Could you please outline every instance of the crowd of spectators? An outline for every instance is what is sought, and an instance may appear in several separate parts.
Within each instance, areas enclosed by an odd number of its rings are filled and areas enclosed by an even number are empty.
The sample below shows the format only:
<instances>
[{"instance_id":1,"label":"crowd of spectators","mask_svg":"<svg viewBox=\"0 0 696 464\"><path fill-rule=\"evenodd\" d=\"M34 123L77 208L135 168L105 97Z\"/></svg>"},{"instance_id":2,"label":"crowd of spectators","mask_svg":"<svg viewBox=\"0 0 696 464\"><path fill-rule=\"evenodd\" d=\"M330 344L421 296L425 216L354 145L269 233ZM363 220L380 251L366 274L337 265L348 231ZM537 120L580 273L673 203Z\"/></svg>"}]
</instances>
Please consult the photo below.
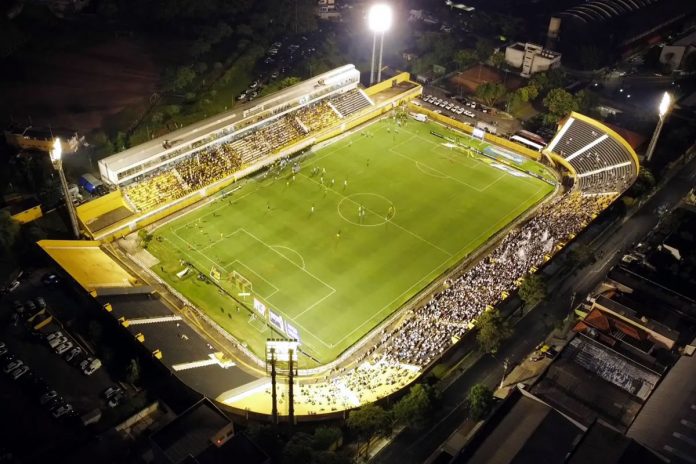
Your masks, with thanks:
<instances>
[{"instance_id":1,"label":"crowd of spectators","mask_svg":"<svg viewBox=\"0 0 696 464\"><path fill-rule=\"evenodd\" d=\"M181 197L185 195L231 175L245 165L249 165L266 156L277 152L301 139L309 132L316 132L334 125L339 119L337 114L325 100L279 117L249 131L238 138L228 142L211 145L182 158L124 188L124 192L134 207L140 211L145 211Z\"/></svg>"},{"instance_id":2,"label":"crowd of spectators","mask_svg":"<svg viewBox=\"0 0 696 464\"><path fill-rule=\"evenodd\" d=\"M533 268L542 264L558 245L568 240L581 230L607 205L611 198L606 196L582 196L577 190L562 196L542 206L534 217L510 232L487 257L477 263L462 275L446 282L446 288L433 296L427 304L414 310L412 315L393 331L383 333L379 342L380 348L374 351L371 356L385 359L391 362L422 366L426 366L439 356L452 344L452 340L461 337L471 324L486 308L499 302L503 294L514 290L521 278Z\"/></svg>"},{"instance_id":3,"label":"crowd of spectators","mask_svg":"<svg viewBox=\"0 0 696 464\"><path fill-rule=\"evenodd\" d=\"M412 382L421 370L435 360L470 328L481 313L501 300L502 295L513 291L525 275L548 259L557 247L573 237L610 204L615 195L601 195L587 196L578 191L571 191L541 206L532 218L510 231L488 256L475 264L460 276L446 281L445 289L436 294L424 305L413 310L393 329L383 329L378 341L357 359L357 366L350 368L342 367L334 369L321 380L299 385L294 401L311 413L327 413L356 407L394 393Z\"/></svg>"}]
</instances>

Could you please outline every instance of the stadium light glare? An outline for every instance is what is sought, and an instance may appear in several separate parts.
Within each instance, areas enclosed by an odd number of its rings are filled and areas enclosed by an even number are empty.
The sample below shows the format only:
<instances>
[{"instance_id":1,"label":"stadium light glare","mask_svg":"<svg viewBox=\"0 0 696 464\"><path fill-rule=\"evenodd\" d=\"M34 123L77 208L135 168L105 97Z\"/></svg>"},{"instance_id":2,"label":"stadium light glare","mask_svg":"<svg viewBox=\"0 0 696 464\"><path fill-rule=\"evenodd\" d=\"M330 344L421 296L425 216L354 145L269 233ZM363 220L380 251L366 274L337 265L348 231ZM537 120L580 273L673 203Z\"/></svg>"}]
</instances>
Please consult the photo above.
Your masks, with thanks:
<instances>
[{"instance_id":1,"label":"stadium light glare","mask_svg":"<svg viewBox=\"0 0 696 464\"><path fill-rule=\"evenodd\" d=\"M669 110L671 103L671 97L669 93L665 92L663 96L659 105L659 115L662 119L665 115Z\"/></svg>"},{"instance_id":2,"label":"stadium light glare","mask_svg":"<svg viewBox=\"0 0 696 464\"><path fill-rule=\"evenodd\" d=\"M58 171L63 193L71 224L74 238L79 239L79 229L76 212L74 207L69 189L62 165L62 145L59 138L55 138L52 149L49 152L49 156L54 168Z\"/></svg>"},{"instance_id":3,"label":"stadium light glare","mask_svg":"<svg viewBox=\"0 0 696 464\"><path fill-rule=\"evenodd\" d=\"M389 5L383 4L375 4L370 9L368 13L368 23L370 30L376 33L384 33L391 27L392 19L392 11Z\"/></svg>"},{"instance_id":4,"label":"stadium light glare","mask_svg":"<svg viewBox=\"0 0 696 464\"><path fill-rule=\"evenodd\" d=\"M392 10L390 6L386 4L379 3L371 6L368 12L368 28L373 31L373 41L370 80L370 86L375 82L376 45L377 43L377 36L379 35L380 39L379 58L377 62L377 82L381 81L382 56L383 52L384 36L385 32L391 27L392 21Z\"/></svg>"},{"instance_id":5,"label":"stadium light glare","mask_svg":"<svg viewBox=\"0 0 696 464\"><path fill-rule=\"evenodd\" d=\"M646 161L651 161L659 137L672 102L671 95L667 92L665 92L660 102L658 109L659 118L655 129L645 155Z\"/></svg>"},{"instance_id":6,"label":"stadium light glare","mask_svg":"<svg viewBox=\"0 0 696 464\"><path fill-rule=\"evenodd\" d=\"M49 152L51 161L55 163L56 161L60 161L62 157L62 146L59 138L55 138L54 141L52 150Z\"/></svg>"}]
</instances>

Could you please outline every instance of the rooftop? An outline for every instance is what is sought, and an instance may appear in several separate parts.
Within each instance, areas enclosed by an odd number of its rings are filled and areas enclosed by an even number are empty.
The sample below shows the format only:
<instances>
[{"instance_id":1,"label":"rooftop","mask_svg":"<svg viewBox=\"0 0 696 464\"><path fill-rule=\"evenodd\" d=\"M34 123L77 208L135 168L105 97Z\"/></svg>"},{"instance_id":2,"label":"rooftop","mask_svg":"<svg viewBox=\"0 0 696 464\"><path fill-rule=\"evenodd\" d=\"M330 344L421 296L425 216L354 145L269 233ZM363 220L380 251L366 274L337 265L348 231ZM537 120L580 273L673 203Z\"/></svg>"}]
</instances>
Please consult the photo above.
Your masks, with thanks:
<instances>
[{"instance_id":1,"label":"rooftop","mask_svg":"<svg viewBox=\"0 0 696 464\"><path fill-rule=\"evenodd\" d=\"M696 455L696 357L683 355L667 374L646 403L627 432L628 436L649 447L668 458L672 463L693 463ZM696 339L691 344L696 346Z\"/></svg>"}]
</instances>

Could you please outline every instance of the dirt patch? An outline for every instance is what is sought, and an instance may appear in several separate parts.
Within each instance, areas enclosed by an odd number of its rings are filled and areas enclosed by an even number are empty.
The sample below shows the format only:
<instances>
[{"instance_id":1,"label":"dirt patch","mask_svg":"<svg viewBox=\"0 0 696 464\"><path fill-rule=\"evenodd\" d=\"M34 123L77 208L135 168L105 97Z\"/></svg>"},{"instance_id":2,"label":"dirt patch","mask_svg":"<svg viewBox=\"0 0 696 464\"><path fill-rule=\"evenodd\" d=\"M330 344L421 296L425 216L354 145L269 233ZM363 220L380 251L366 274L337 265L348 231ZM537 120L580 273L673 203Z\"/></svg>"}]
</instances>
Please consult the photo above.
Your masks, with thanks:
<instances>
[{"instance_id":1,"label":"dirt patch","mask_svg":"<svg viewBox=\"0 0 696 464\"><path fill-rule=\"evenodd\" d=\"M136 39L126 38L116 38L81 51L48 55L34 53L18 56L12 64L18 73L6 75L0 87L0 99L3 103L0 118L7 121L11 118L19 122L31 119L34 124L59 126L73 128L84 134L103 126L104 120L128 107L144 109L156 88L160 73L146 45Z\"/></svg>"},{"instance_id":2,"label":"dirt patch","mask_svg":"<svg viewBox=\"0 0 696 464\"><path fill-rule=\"evenodd\" d=\"M498 83L503 83L509 91L522 87L525 81L520 77L480 64L455 74L449 79L449 85L457 89L462 88L465 92L474 93L477 87L482 84L487 82Z\"/></svg>"}]
</instances>

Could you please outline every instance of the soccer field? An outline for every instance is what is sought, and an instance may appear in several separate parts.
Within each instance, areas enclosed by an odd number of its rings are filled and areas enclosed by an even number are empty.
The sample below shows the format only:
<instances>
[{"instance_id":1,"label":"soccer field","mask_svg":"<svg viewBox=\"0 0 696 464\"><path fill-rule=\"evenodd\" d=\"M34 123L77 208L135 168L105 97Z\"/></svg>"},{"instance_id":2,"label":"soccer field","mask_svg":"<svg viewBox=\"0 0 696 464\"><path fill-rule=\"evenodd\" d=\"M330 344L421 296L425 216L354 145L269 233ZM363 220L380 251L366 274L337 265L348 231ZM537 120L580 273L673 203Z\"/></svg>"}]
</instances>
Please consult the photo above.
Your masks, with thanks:
<instances>
[{"instance_id":1,"label":"soccer field","mask_svg":"<svg viewBox=\"0 0 696 464\"><path fill-rule=\"evenodd\" d=\"M299 333L303 351L313 358L301 361L304 366L331 361L448 269L457 264L488 239L553 191L553 185L479 155L475 155L431 134L431 129L482 150L488 145L432 123L409 121L397 128L394 121L385 119L323 148L300 162L300 172L293 176L290 163L282 172L238 183L228 188L227 195L158 228L147 250L161 261L152 269L262 358L266 338L279 338L281 333L266 327L260 314L253 309L253 297L260 301ZM199 280L193 268L208 276L213 267L220 271L222 291L212 283ZM250 296L244 297L231 276L235 273L251 283ZM523 168L547 175L542 166L527 160ZM192 270L181 278L176 275L188 266Z\"/></svg>"}]
</instances>

